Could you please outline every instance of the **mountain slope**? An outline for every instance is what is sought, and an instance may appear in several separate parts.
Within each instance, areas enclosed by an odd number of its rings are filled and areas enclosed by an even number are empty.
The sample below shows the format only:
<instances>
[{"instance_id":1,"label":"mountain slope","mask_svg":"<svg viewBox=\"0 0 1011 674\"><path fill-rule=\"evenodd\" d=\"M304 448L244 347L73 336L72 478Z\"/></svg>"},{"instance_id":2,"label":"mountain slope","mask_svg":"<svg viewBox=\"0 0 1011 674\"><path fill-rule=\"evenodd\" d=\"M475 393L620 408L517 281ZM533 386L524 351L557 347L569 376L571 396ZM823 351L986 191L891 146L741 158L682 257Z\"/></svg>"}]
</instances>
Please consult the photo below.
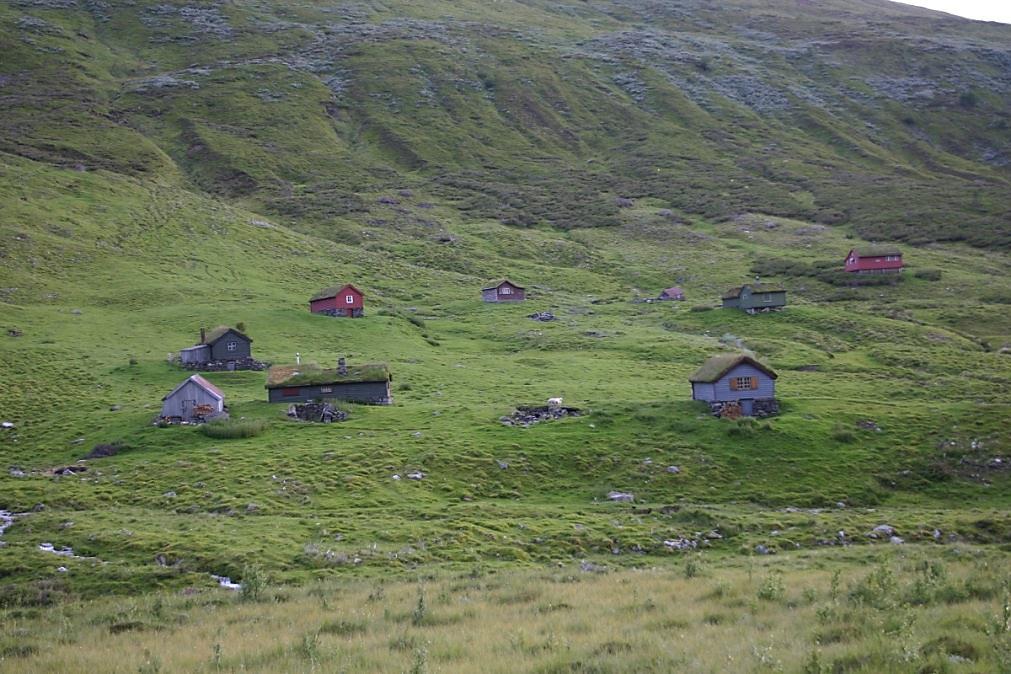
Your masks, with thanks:
<instances>
[{"instance_id":1,"label":"mountain slope","mask_svg":"<svg viewBox=\"0 0 1011 674\"><path fill-rule=\"evenodd\" d=\"M2 11L3 39L14 51L4 64L5 150L55 163L130 172L167 172L166 154L196 187L284 216L303 228L363 211L360 193L406 185L477 215L522 225L547 222L563 228L617 225L616 197L656 197L680 213L720 217L750 211L853 225L864 237L961 241L1008 247L1011 38L1009 27L970 22L887 2L806 4L595 2L404 3L362 4L167 3L141 2L125 5L25 0Z\"/></svg>"}]
</instances>

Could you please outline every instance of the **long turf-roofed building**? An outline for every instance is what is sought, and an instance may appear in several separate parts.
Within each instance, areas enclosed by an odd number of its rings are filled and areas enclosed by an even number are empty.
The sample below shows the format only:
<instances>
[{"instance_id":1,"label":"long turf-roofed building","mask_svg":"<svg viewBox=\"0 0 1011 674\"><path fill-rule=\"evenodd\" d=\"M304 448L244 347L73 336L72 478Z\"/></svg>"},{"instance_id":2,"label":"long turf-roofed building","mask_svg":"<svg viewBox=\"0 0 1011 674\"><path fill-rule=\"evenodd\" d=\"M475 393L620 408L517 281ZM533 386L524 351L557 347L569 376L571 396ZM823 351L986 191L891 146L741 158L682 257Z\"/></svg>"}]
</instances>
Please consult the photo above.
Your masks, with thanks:
<instances>
[{"instance_id":1,"label":"long turf-roofed building","mask_svg":"<svg viewBox=\"0 0 1011 674\"><path fill-rule=\"evenodd\" d=\"M369 404L387 405L392 402L391 386L392 376L386 363L372 363L349 366L340 358L337 368L323 368L314 364L283 365L270 368L266 386L269 402L286 402L290 403L329 399Z\"/></svg>"}]
</instances>

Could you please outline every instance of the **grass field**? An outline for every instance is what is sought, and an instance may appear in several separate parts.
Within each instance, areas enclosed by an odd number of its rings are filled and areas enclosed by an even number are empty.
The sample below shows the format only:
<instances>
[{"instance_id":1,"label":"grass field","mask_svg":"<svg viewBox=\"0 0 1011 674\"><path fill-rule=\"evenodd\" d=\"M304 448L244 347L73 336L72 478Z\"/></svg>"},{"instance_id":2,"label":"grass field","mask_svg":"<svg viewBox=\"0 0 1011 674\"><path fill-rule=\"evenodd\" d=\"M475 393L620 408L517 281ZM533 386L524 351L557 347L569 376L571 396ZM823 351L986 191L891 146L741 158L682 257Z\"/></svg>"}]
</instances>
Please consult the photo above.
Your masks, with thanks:
<instances>
[{"instance_id":1,"label":"grass field","mask_svg":"<svg viewBox=\"0 0 1011 674\"><path fill-rule=\"evenodd\" d=\"M1011 284L1006 168L991 151L1007 139L1002 27L936 21L918 10L889 10L866 26L837 1L805 13L767 6L746 31L715 8L644 3L215 3L199 7L141 1L106 16L102 4L27 0L1 8L0 141L0 422L0 509L12 517L0 538L0 668L12 671L641 671L1008 672L1007 616L1011 525ZM294 422L266 399L266 372L206 373L225 394L232 422L213 428L155 425L162 398L188 375L168 357L198 340L200 327L241 324L259 361L390 365L393 405L348 405L349 420L331 426ZM711 354L747 351L777 371L781 415L761 421L716 419L691 399L687 377ZM888 239L900 242L908 268L894 283L855 285L838 273L847 250ZM723 291L756 278L788 289L785 311L753 316L717 308ZM350 281L365 292L366 317L352 320L309 315L306 302L318 289ZM502 425L500 417L558 396L584 414L525 428ZM480 287L503 276L527 287L528 301L510 306L481 303ZM944 49L925 49L918 71L894 50L927 30ZM798 52L767 51L761 29L784 35ZM640 302L675 284L686 290L686 302ZM830 23L840 43L810 43ZM243 591L220 589L214 576L229 576ZM633 493L633 502L609 502L609 491ZM841 90L846 102L830 106L821 96Z\"/></svg>"},{"instance_id":2,"label":"grass field","mask_svg":"<svg viewBox=\"0 0 1011 674\"><path fill-rule=\"evenodd\" d=\"M491 572L479 565L462 574L420 574L412 580L320 581L298 589L274 587L261 575L241 592L202 590L65 606L46 612L19 610L6 614L7 630L0 645L10 672L108 671L113 672L214 672L218 671L357 672L725 672L1004 672L1011 666L1011 605L1005 556L970 547L952 549L912 546L904 550L797 553L785 559L749 558L716 561L692 552L662 565L612 572L603 566L564 566L536 571Z\"/></svg>"}]
</instances>

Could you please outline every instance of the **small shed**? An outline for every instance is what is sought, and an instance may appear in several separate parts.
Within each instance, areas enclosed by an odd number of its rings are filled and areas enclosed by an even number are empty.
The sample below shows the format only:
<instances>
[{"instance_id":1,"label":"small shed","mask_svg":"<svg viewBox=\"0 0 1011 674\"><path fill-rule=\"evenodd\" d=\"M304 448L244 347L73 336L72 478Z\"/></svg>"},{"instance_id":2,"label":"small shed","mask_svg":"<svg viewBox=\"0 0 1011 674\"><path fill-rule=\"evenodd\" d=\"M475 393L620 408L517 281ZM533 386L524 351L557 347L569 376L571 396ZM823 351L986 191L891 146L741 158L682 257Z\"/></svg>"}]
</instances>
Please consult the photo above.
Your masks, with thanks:
<instances>
[{"instance_id":1,"label":"small shed","mask_svg":"<svg viewBox=\"0 0 1011 674\"><path fill-rule=\"evenodd\" d=\"M324 289L312 296L309 301L310 313L321 314L336 317L364 317L364 293L351 284L345 284Z\"/></svg>"},{"instance_id":2,"label":"small shed","mask_svg":"<svg viewBox=\"0 0 1011 674\"><path fill-rule=\"evenodd\" d=\"M268 401L274 403L278 402L289 403L331 399L370 404L387 405L392 403L391 384L392 376L386 363L374 363L348 366L342 357L338 362L337 368L330 369L311 364L275 366L270 368L267 381Z\"/></svg>"},{"instance_id":3,"label":"small shed","mask_svg":"<svg viewBox=\"0 0 1011 674\"><path fill-rule=\"evenodd\" d=\"M506 279L482 289L482 299L486 302L497 302L520 301L525 300L525 288Z\"/></svg>"},{"instance_id":4,"label":"small shed","mask_svg":"<svg viewBox=\"0 0 1011 674\"><path fill-rule=\"evenodd\" d=\"M751 313L776 310L786 306L786 290L781 287L768 284L760 284L756 283L730 289L722 297L722 308L735 308Z\"/></svg>"},{"instance_id":5,"label":"small shed","mask_svg":"<svg viewBox=\"0 0 1011 674\"><path fill-rule=\"evenodd\" d=\"M163 398L163 405L161 415L163 419L179 422L186 422L205 421L220 415L224 414L224 394L216 387L200 375L193 375L180 384Z\"/></svg>"},{"instance_id":6,"label":"small shed","mask_svg":"<svg viewBox=\"0 0 1011 674\"><path fill-rule=\"evenodd\" d=\"M848 252L845 262L845 271L855 273L899 273L903 268L902 252L896 248L864 248L858 249L854 248Z\"/></svg>"},{"instance_id":7,"label":"small shed","mask_svg":"<svg viewBox=\"0 0 1011 674\"><path fill-rule=\"evenodd\" d=\"M207 344L199 344L194 346L179 350L179 360L184 365L197 365L211 361L210 348Z\"/></svg>"},{"instance_id":8,"label":"small shed","mask_svg":"<svg viewBox=\"0 0 1011 674\"><path fill-rule=\"evenodd\" d=\"M779 377L774 371L751 357L741 354L722 354L710 358L694 373L689 377L692 389L692 399L708 402L715 412L719 413L729 402L739 406L740 414L747 416L766 416L778 412L778 405L775 401L775 380Z\"/></svg>"},{"instance_id":9,"label":"small shed","mask_svg":"<svg viewBox=\"0 0 1011 674\"><path fill-rule=\"evenodd\" d=\"M685 299L683 290L679 287L672 287L662 291L658 299L661 300L671 300L682 301Z\"/></svg>"}]
</instances>

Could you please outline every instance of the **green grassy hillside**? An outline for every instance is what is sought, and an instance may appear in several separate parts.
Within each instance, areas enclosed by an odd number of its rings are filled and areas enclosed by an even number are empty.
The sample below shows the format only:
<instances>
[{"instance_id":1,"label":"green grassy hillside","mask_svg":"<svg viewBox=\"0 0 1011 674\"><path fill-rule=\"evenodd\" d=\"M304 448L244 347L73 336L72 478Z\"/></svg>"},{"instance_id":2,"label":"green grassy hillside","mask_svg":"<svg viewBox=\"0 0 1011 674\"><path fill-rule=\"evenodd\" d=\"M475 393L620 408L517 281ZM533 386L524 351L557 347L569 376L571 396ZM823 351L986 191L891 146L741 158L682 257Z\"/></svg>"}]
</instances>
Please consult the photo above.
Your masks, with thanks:
<instances>
[{"instance_id":1,"label":"green grassy hillside","mask_svg":"<svg viewBox=\"0 0 1011 674\"><path fill-rule=\"evenodd\" d=\"M679 556L665 541L690 539L727 565L759 548L782 554L852 542L846 565L888 544L867 534L882 523L927 551L977 545L1004 563L1011 538L1011 277L1007 110L1011 108L1011 28L961 21L885 2L758 3L528 2L200 3L21 0L0 6L0 421L0 509L17 515L0 539L0 606L8 612L94 594L214 587L213 573L240 579L258 568L280 583L347 575L366 577L605 560L614 567L665 566ZM235 417L264 422L254 438L214 439L195 427L156 427L161 398L187 375L166 356L196 342L200 327L242 323L261 361L387 362L393 374L394 405L352 408L349 421L329 426L294 423L266 399L263 372L211 373ZM782 415L756 423L716 420L690 398L687 377L709 354L747 349L777 371ZM895 284L853 286L837 272L848 249L886 238L901 242L908 269ZM785 312L753 316L716 309L721 292L757 277L789 289ZM364 320L310 316L306 301L317 289L351 281L367 294ZM586 414L526 428L505 426L498 418L557 395ZM479 288L503 276L528 287L529 301L511 306L483 304ZM116 455L86 460L83 472L59 475L101 443L118 445ZM686 302L639 303L675 283L686 289ZM635 494L632 504L607 501L612 489ZM73 548L74 558L39 549L43 543ZM555 313L552 323L528 319L537 310Z\"/></svg>"}]
</instances>

